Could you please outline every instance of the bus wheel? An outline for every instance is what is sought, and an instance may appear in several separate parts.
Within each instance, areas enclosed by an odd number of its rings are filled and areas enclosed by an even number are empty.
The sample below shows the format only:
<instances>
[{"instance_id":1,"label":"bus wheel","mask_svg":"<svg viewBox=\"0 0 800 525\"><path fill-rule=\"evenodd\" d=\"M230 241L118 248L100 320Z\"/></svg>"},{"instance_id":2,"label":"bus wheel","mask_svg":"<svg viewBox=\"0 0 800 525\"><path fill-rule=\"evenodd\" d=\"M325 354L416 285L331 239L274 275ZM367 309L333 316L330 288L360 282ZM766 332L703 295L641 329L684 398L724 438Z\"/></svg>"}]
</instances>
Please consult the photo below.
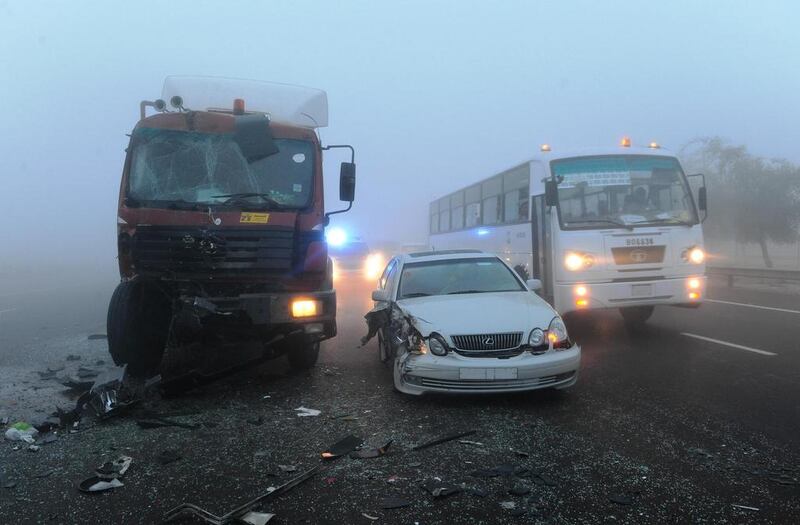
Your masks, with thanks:
<instances>
[{"instance_id":1,"label":"bus wheel","mask_svg":"<svg viewBox=\"0 0 800 525\"><path fill-rule=\"evenodd\" d=\"M620 312L626 324L630 327L638 327L644 324L652 315L654 311L654 305L648 305L646 306L626 307L620 308Z\"/></svg>"},{"instance_id":2,"label":"bus wheel","mask_svg":"<svg viewBox=\"0 0 800 525\"><path fill-rule=\"evenodd\" d=\"M128 372L135 377L148 377L153 374L161 363L165 348L172 316L171 302L158 287L149 283L137 281L121 282L115 290L109 304L107 319L107 328L109 352L116 365L128 365Z\"/></svg>"},{"instance_id":3,"label":"bus wheel","mask_svg":"<svg viewBox=\"0 0 800 525\"><path fill-rule=\"evenodd\" d=\"M311 368L317 363L320 347L320 342L313 342L301 341L289 348L287 355L290 366L295 370L306 370Z\"/></svg>"}]
</instances>

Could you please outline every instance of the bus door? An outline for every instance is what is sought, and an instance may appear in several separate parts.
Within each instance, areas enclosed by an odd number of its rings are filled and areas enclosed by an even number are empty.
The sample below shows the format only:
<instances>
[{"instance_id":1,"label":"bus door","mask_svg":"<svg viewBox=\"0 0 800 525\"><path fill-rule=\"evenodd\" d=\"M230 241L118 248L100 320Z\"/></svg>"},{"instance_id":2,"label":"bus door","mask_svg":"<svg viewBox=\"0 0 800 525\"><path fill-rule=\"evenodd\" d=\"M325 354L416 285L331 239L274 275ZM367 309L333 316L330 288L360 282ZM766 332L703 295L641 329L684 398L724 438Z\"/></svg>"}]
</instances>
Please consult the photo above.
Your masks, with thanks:
<instances>
[{"instance_id":1,"label":"bus door","mask_svg":"<svg viewBox=\"0 0 800 525\"><path fill-rule=\"evenodd\" d=\"M550 219L548 211L544 201L544 195L532 196L531 214L532 264L532 275L543 283L540 295L552 304L553 300L553 271L550 258L551 242Z\"/></svg>"}]
</instances>

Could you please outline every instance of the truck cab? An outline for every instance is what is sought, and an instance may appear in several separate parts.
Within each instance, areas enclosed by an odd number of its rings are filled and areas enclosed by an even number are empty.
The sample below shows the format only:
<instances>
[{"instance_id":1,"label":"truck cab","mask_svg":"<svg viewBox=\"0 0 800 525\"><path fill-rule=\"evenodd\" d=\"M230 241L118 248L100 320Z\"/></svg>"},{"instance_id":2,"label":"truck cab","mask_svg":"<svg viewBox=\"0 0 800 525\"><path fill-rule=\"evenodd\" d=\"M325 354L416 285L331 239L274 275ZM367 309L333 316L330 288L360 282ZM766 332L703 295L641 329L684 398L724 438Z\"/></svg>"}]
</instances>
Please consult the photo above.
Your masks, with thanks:
<instances>
[{"instance_id":1,"label":"truck cab","mask_svg":"<svg viewBox=\"0 0 800 525\"><path fill-rule=\"evenodd\" d=\"M227 339L259 338L274 355L287 354L294 367L307 368L316 362L320 341L336 335L336 298L325 236L329 213L324 212L322 148L316 129L327 124L327 100L324 91L262 82L187 77L168 77L160 100L142 103L140 119L131 134L120 189L117 223L120 284L111 299L108 317L109 351L117 364L127 364L131 373L145 376L155 372L168 342L211 336ZM354 159L341 165L340 197L352 205L355 181ZM146 117L146 107L153 107L158 113Z\"/></svg>"}]
</instances>

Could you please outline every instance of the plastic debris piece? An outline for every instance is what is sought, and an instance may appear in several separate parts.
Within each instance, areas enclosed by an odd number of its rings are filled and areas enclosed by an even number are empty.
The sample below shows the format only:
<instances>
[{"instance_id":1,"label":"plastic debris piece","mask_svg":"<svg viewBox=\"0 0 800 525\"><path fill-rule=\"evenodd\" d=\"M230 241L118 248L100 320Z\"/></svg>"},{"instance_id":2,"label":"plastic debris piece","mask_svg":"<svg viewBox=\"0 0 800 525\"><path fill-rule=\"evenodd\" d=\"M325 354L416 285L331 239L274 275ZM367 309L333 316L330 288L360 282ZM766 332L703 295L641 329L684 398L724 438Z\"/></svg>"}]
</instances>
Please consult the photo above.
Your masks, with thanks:
<instances>
[{"instance_id":1,"label":"plastic debris piece","mask_svg":"<svg viewBox=\"0 0 800 525\"><path fill-rule=\"evenodd\" d=\"M107 335L105 334L90 334L87 339L90 340L103 340L107 339Z\"/></svg>"},{"instance_id":2,"label":"plastic debris piece","mask_svg":"<svg viewBox=\"0 0 800 525\"><path fill-rule=\"evenodd\" d=\"M380 447L374 448L364 448L354 451L350 456L351 458L358 459L366 459L375 458L386 454L390 446L393 442L393 440L390 440Z\"/></svg>"},{"instance_id":3,"label":"plastic debris piece","mask_svg":"<svg viewBox=\"0 0 800 525\"><path fill-rule=\"evenodd\" d=\"M444 497L459 493L463 489L459 486L451 483L445 482L438 478L432 478L425 481L422 486L425 490L435 498Z\"/></svg>"},{"instance_id":4,"label":"plastic debris piece","mask_svg":"<svg viewBox=\"0 0 800 525\"><path fill-rule=\"evenodd\" d=\"M508 491L509 494L516 496L524 496L530 493L530 489L522 485L513 485Z\"/></svg>"},{"instance_id":5,"label":"plastic debris piece","mask_svg":"<svg viewBox=\"0 0 800 525\"><path fill-rule=\"evenodd\" d=\"M255 512L251 511L244 515L239 520L246 523L250 525L264 525L268 523L276 514Z\"/></svg>"},{"instance_id":6,"label":"plastic debris piece","mask_svg":"<svg viewBox=\"0 0 800 525\"><path fill-rule=\"evenodd\" d=\"M350 453L363 443L363 439L352 435L348 435L329 447L327 450L322 452L321 457L326 460L332 460Z\"/></svg>"},{"instance_id":7,"label":"plastic debris piece","mask_svg":"<svg viewBox=\"0 0 800 525\"><path fill-rule=\"evenodd\" d=\"M732 504L733 507L736 508L744 510L753 511L760 511L760 508L736 504Z\"/></svg>"},{"instance_id":8,"label":"plastic debris piece","mask_svg":"<svg viewBox=\"0 0 800 525\"><path fill-rule=\"evenodd\" d=\"M476 434L476 430L468 431L456 434L449 435L421 444L411 449L415 451L420 450L444 443L450 441L456 440L465 437Z\"/></svg>"},{"instance_id":9,"label":"plastic debris piece","mask_svg":"<svg viewBox=\"0 0 800 525\"><path fill-rule=\"evenodd\" d=\"M374 521L379 519L379 517L370 515L366 513L362 513L362 517L363 516L368 519Z\"/></svg>"},{"instance_id":10,"label":"plastic debris piece","mask_svg":"<svg viewBox=\"0 0 800 525\"><path fill-rule=\"evenodd\" d=\"M321 410L314 409L303 407L302 406L295 409L298 417L315 417L321 415Z\"/></svg>"},{"instance_id":11,"label":"plastic debris piece","mask_svg":"<svg viewBox=\"0 0 800 525\"><path fill-rule=\"evenodd\" d=\"M121 456L112 461L106 462L96 469L96 474L103 479L111 479L123 476L127 471L132 461L132 458L128 456Z\"/></svg>"},{"instance_id":12,"label":"plastic debris piece","mask_svg":"<svg viewBox=\"0 0 800 525\"><path fill-rule=\"evenodd\" d=\"M404 479L396 475L393 475L386 479L387 483L397 483L399 480Z\"/></svg>"},{"instance_id":13,"label":"plastic debris piece","mask_svg":"<svg viewBox=\"0 0 800 525\"><path fill-rule=\"evenodd\" d=\"M620 505L632 505L633 501L630 496L622 494L613 494L608 497L609 501Z\"/></svg>"},{"instance_id":14,"label":"plastic debris piece","mask_svg":"<svg viewBox=\"0 0 800 525\"><path fill-rule=\"evenodd\" d=\"M5 433L5 438L11 441L23 441L30 444L34 443L35 437L38 433L35 427L32 426L26 422L17 422L7 429Z\"/></svg>"},{"instance_id":15,"label":"plastic debris piece","mask_svg":"<svg viewBox=\"0 0 800 525\"><path fill-rule=\"evenodd\" d=\"M394 509L407 507L411 505L411 502L403 498L390 496L382 499L380 505L382 509Z\"/></svg>"},{"instance_id":16,"label":"plastic debris piece","mask_svg":"<svg viewBox=\"0 0 800 525\"><path fill-rule=\"evenodd\" d=\"M278 465L279 469L284 472L295 472L298 470L296 465Z\"/></svg>"},{"instance_id":17,"label":"plastic debris piece","mask_svg":"<svg viewBox=\"0 0 800 525\"><path fill-rule=\"evenodd\" d=\"M37 452L39 451L41 447L37 445L33 444L31 444L30 446L29 444L28 450L32 452Z\"/></svg>"},{"instance_id":18,"label":"plastic debris piece","mask_svg":"<svg viewBox=\"0 0 800 525\"><path fill-rule=\"evenodd\" d=\"M467 440L459 440L458 442L462 444L484 447L485 446L483 443L475 441Z\"/></svg>"},{"instance_id":19,"label":"plastic debris piece","mask_svg":"<svg viewBox=\"0 0 800 525\"><path fill-rule=\"evenodd\" d=\"M77 361L81 359L81 356L72 354L71 354L66 357L67 362L68 361Z\"/></svg>"},{"instance_id":20,"label":"plastic debris piece","mask_svg":"<svg viewBox=\"0 0 800 525\"><path fill-rule=\"evenodd\" d=\"M163 451L156 456L156 460L162 465L166 465L179 460L183 458L178 451L173 449L168 449Z\"/></svg>"},{"instance_id":21,"label":"plastic debris piece","mask_svg":"<svg viewBox=\"0 0 800 525\"><path fill-rule=\"evenodd\" d=\"M503 501L499 503L501 507L502 508L506 510L511 510L516 509L517 505L517 503L513 501Z\"/></svg>"},{"instance_id":22,"label":"plastic debris piece","mask_svg":"<svg viewBox=\"0 0 800 525\"><path fill-rule=\"evenodd\" d=\"M109 480L103 479L97 476L93 476L82 481L79 485L79 490L86 493L91 493L104 491L125 486L118 478L113 478Z\"/></svg>"}]
</instances>

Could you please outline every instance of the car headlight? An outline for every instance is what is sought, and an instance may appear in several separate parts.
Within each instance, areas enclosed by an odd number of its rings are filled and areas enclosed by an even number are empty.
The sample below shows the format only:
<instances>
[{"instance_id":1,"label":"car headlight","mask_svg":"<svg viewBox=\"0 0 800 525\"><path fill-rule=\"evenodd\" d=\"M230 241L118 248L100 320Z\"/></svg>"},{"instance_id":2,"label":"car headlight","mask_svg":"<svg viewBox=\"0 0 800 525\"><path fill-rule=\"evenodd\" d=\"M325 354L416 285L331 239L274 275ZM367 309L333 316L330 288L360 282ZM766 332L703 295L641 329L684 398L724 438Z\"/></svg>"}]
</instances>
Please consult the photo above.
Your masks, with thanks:
<instances>
[{"instance_id":1,"label":"car headlight","mask_svg":"<svg viewBox=\"0 0 800 525\"><path fill-rule=\"evenodd\" d=\"M695 246L685 249L681 254L681 259L685 262L689 262L695 264L702 264L705 260L705 252L701 247Z\"/></svg>"},{"instance_id":2,"label":"car headlight","mask_svg":"<svg viewBox=\"0 0 800 525\"><path fill-rule=\"evenodd\" d=\"M594 257L589 254L581 252L567 252L564 259L564 265L567 270L572 271L576 271L588 269L594 265L595 261Z\"/></svg>"},{"instance_id":3,"label":"car headlight","mask_svg":"<svg viewBox=\"0 0 800 525\"><path fill-rule=\"evenodd\" d=\"M537 328L532 330L530 334L528 343L530 346L537 347L543 344L545 340L545 334L543 330Z\"/></svg>"},{"instance_id":4,"label":"car headlight","mask_svg":"<svg viewBox=\"0 0 800 525\"><path fill-rule=\"evenodd\" d=\"M447 346L444 340L437 334L432 334L428 340L428 347L430 351L433 355L440 356L445 356L447 353Z\"/></svg>"},{"instance_id":5,"label":"car headlight","mask_svg":"<svg viewBox=\"0 0 800 525\"><path fill-rule=\"evenodd\" d=\"M556 316L551 321L547 331L547 341L555 348L565 348L569 347L569 341L566 327L562 319L558 316Z\"/></svg>"}]
</instances>

